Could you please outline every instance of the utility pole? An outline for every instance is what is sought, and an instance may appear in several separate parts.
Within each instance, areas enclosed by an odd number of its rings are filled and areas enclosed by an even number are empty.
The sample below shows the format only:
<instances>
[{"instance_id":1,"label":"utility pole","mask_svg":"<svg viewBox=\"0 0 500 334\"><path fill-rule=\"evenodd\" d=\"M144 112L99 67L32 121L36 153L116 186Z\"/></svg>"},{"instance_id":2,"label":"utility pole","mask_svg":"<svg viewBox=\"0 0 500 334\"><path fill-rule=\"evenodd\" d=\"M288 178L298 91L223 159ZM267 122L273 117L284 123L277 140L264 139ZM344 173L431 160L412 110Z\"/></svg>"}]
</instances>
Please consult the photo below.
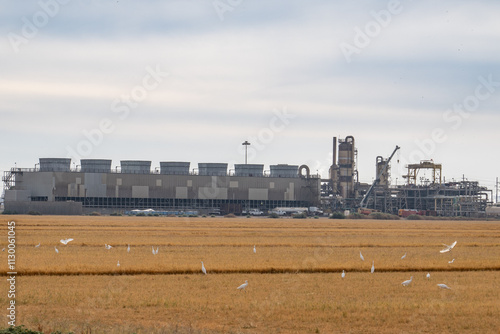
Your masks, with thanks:
<instances>
[{"instance_id":1,"label":"utility pole","mask_svg":"<svg viewBox=\"0 0 500 334\"><path fill-rule=\"evenodd\" d=\"M247 149L249 145L252 145L247 141L246 141L243 143L241 144L245 146L245 164L247 164Z\"/></svg>"},{"instance_id":2,"label":"utility pole","mask_svg":"<svg viewBox=\"0 0 500 334\"><path fill-rule=\"evenodd\" d=\"M499 188L498 177L496 177L496 203L498 203L498 192Z\"/></svg>"}]
</instances>

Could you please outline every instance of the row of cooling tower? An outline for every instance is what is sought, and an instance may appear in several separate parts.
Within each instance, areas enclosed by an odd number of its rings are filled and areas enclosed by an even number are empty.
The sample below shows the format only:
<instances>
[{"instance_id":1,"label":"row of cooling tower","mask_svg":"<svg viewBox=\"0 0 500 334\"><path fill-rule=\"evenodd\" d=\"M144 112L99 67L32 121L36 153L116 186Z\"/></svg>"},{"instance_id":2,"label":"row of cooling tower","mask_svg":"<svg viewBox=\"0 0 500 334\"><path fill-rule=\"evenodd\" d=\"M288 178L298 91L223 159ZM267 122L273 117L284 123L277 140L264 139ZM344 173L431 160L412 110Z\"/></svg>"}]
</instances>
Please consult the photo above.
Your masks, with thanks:
<instances>
[{"instance_id":1,"label":"row of cooling tower","mask_svg":"<svg viewBox=\"0 0 500 334\"><path fill-rule=\"evenodd\" d=\"M112 170L112 160L104 159L81 159L79 171L87 173L110 173ZM39 171L44 172L52 171L65 172L70 172L71 158L39 158ZM120 172L124 173L147 174L151 173L151 161L135 160L122 160L120 163ZM181 175L190 175L190 162L184 162L170 161L168 162L160 162L160 174ZM228 163L198 163L198 175L223 176L228 175ZM264 176L264 164L234 164L234 176ZM270 177L299 177L299 165L278 164L270 166Z\"/></svg>"}]
</instances>

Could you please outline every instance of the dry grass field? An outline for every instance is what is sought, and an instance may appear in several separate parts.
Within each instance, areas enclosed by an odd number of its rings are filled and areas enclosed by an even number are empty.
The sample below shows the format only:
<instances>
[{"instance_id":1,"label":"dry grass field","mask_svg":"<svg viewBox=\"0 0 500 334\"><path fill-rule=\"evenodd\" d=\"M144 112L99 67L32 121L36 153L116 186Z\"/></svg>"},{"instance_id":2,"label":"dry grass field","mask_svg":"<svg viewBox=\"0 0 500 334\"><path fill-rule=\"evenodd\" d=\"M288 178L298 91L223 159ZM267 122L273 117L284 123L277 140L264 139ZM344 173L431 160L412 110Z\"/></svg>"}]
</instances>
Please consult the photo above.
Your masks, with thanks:
<instances>
[{"instance_id":1,"label":"dry grass field","mask_svg":"<svg viewBox=\"0 0 500 334\"><path fill-rule=\"evenodd\" d=\"M84 333L424 333L500 333L500 222L430 221L384 221L315 219L120 217L1 216L4 237L0 247L6 247L7 221L16 220L17 324L49 333L56 330ZM0 305L8 306L7 284L1 284ZM441 255L442 243L450 244L456 240L458 245L450 252ZM235 289L246 280L250 283L245 292ZM414 280L407 288L400 284L411 276ZM7 253L1 253L3 268L7 267ZM64 238L75 238L67 246L58 241ZM452 290L439 289L438 283L446 283ZM209 275L201 274L201 260L205 265ZM157 255L152 255L152 245L160 250ZM373 260L376 272L369 273ZM340 278L343 269L347 277ZM109 251L104 244L113 246Z\"/></svg>"}]
</instances>

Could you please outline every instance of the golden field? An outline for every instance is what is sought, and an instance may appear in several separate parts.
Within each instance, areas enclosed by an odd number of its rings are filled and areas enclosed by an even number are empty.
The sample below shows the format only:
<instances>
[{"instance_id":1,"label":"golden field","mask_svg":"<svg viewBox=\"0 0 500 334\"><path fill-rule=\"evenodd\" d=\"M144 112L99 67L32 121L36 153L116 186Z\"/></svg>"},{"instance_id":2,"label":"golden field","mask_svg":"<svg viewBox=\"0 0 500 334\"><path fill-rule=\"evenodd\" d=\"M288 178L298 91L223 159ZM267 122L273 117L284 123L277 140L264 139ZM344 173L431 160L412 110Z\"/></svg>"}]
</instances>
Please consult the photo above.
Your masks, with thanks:
<instances>
[{"instance_id":1,"label":"golden field","mask_svg":"<svg viewBox=\"0 0 500 334\"><path fill-rule=\"evenodd\" d=\"M6 247L8 220L16 221L17 323L49 333L56 330L86 333L376 333L446 332L499 333L500 324L500 222L446 221L382 221L314 219L212 218L47 216L2 216L4 235L0 247ZM450 253L440 254L442 243L450 244L456 240L458 244ZM0 304L7 306L7 284L2 284L0 294ZM246 280L250 283L246 292L235 289ZM452 290L441 290L436 283L446 283ZM1 253L3 268L7 267L7 253ZM58 241L64 238L75 238L67 246ZM411 277L414 281L406 288L400 284ZM201 274L201 260L205 265L209 275ZM151 246L160 249L157 255L152 255ZM373 260L376 273L369 273ZM343 269L347 273L344 279L340 275ZM366 260L360 261L360 250ZM105 244L114 246L107 251Z\"/></svg>"}]
</instances>

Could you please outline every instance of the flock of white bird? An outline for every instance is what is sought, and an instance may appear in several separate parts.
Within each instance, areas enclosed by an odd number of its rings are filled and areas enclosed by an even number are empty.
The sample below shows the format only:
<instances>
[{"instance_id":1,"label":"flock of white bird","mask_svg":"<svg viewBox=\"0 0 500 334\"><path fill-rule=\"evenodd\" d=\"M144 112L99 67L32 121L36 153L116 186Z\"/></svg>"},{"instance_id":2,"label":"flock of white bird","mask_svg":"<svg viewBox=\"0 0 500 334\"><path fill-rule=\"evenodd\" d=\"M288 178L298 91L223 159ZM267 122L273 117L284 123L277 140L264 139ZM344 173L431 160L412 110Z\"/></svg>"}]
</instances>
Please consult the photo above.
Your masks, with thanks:
<instances>
[{"instance_id":1,"label":"flock of white bird","mask_svg":"<svg viewBox=\"0 0 500 334\"><path fill-rule=\"evenodd\" d=\"M446 247L440 251L440 253L446 253L451 251L456 245L458 241L454 241L451 245L442 244ZM245 289L248 285L248 280L244 280L246 282L237 287L238 290L242 290L246 291ZM60 241L64 246L75 239L69 238L65 239L61 239ZM409 286L413 280L413 276L411 276L409 280L402 282L402 286ZM203 261L201 261L201 270L203 274L207 275L207 271L204 265ZM452 289L445 284L441 283L436 285L443 289ZM157 255L159 251L159 247L156 247L156 250L152 245L152 254ZM375 270L374 261L372 259L371 273L373 274ZM110 250L113 246L105 244L105 249ZM341 277L345 278L346 275L345 270L342 270ZM364 261L364 257L360 251L359 255L361 260ZM127 252L129 253L131 249L129 243L127 246ZM405 259L407 255L406 251L405 253L401 258L401 260ZM253 249L253 253L256 254L256 247L254 244ZM430 273L427 273L425 278L430 279ZM454 258L450 261L447 262L450 264L456 260ZM40 247L40 243L35 245L35 249ZM55 251L58 255L59 251L55 245ZM120 267L120 263L118 259L117 267Z\"/></svg>"},{"instance_id":2,"label":"flock of white bird","mask_svg":"<svg viewBox=\"0 0 500 334\"><path fill-rule=\"evenodd\" d=\"M456 246L457 242L457 240L450 245L442 244L446 247L444 249L440 250L440 253L445 253L449 252ZM413 279L412 275L409 280L406 280L402 282L402 286L408 286L412 283ZM437 284L437 286L443 289L451 289L450 287L443 283L439 283L441 284ZM373 274L375 270L374 261L372 261L371 272ZM344 269L340 277L345 278L346 275ZM364 257L360 251L359 255L361 260L364 261ZM406 251L405 253L401 258L401 260L405 259L407 255ZM451 261L448 261L449 264L451 264L455 261L454 257ZM427 273L426 276L427 279L430 279L430 273Z\"/></svg>"}]
</instances>

